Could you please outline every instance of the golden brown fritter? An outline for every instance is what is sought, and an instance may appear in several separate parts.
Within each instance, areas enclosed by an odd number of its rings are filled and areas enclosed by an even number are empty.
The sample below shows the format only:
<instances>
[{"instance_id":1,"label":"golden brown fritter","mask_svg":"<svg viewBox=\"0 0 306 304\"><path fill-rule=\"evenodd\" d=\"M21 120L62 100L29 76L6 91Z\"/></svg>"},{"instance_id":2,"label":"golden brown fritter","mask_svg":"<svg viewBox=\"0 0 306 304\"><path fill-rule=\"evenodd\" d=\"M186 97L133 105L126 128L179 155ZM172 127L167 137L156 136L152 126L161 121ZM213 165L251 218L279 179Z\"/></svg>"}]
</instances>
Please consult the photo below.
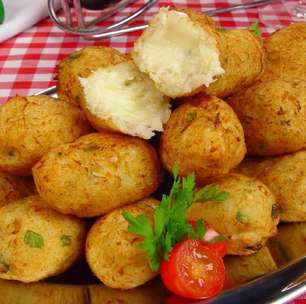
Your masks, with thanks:
<instances>
[{"instance_id":1,"label":"golden brown fritter","mask_svg":"<svg viewBox=\"0 0 306 304\"><path fill-rule=\"evenodd\" d=\"M274 194L281 208L281 221L290 222L306 221L306 205L305 201L306 193L306 151L300 151L300 152L282 157L272 166L266 170L260 175L258 177L261 181L267 185Z\"/></svg>"},{"instance_id":2,"label":"golden brown fritter","mask_svg":"<svg viewBox=\"0 0 306 304\"><path fill-rule=\"evenodd\" d=\"M31 175L31 169L38 160L47 152L51 149L64 143L68 143L89 132L91 129L82 112L76 107L68 103L59 101L49 96L41 95L40 96L20 97L21 96L14 97L0 107L0 171L18 175Z\"/></svg>"},{"instance_id":3,"label":"golden brown fritter","mask_svg":"<svg viewBox=\"0 0 306 304\"><path fill-rule=\"evenodd\" d=\"M305 121L306 113L306 82L298 81L294 81L290 82L278 79L274 79L258 83L248 88L237 93L229 98L229 103L237 114L242 124L244 131L248 154L252 155L267 156L272 156L295 152L306 147L306 125Z\"/></svg>"},{"instance_id":4,"label":"golden brown fritter","mask_svg":"<svg viewBox=\"0 0 306 304\"><path fill-rule=\"evenodd\" d=\"M158 91L153 82L149 77L138 70L132 60L128 60L118 64L103 68L99 68L88 76L80 79L83 94L81 100L81 106L92 125L98 130L108 129L138 137L148 139L154 136L155 131L163 131L163 124L167 122L171 112L170 111L169 98Z\"/></svg>"},{"instance_id":5,"label":"golden brown fritter","mask_svg":"<svg viewBox=\"0 0 306 304\"><path fill-rule=\"evenodd\" d=\"M264 79L269 79L280 78L289 81L295 80L306 81L306 23L303 22L299 23L295 23L281 29L273 33L270 37L266 39L264 45L267 55L267 66Z\"/></svg>"},{"instance_id":6,"label":"golden brown fritter","mask_svg":"<svg viewBox=\"0 0 306 304\"><path fill-rule=\"evenodd\" d=\"M120 134L103 132L105 133L93 133L82 137L78 140L71 144L63 145L51 151L42 158L33 169L33 176L38 192L50 207L64 214L72 214L82 217L89 217L101 215L107 213L113 209L131 203L148 196L156 190L161 180L161 171L160 164L155 151L148 143L140 139Z\"/></svg>"},{"instance_id":7,"label":"golden brown fritter","mask_svg":"<svg viewBox=\"0 0 306 304\"><path fill-rule=\"evenodd\" d=\"M229 193L229 196L222 203L214 202L196 203L192 205L188 212L188 218L191 220L203 219L205 221L217 231L228 238L228 253L235 255L248 255L254 253L264 246L267 240L271 237L276 234L279 220L279 215L274 212L277 206L275 198L272 192L260 181L238 174L230 174L216 180L214 184L221 190Z\"/></svg>"},{"instance_id":8,"label":"golden brown fritter","mask_svg":"<svg viewBox=\"0 0 306 304\"><path fill-rule=\"evenodd\" d=\"M149 26L137 40L133 48L132 56L139 69L150 77L164 94L173 98L193 95L201 90L208 94L223 97L227 96L248 85L259 78L264 68L264 53L261 41L248 30L238 30L223 32L217 30L209 17L197 11L162 8L159 12L151 21Z\"/></svg>"},{"instance_id":9,"label":"golden brown fritter","mask_svg":"<svg viewBox=\"0 0 306 304\"><path fill-rule=\"evenodd\" d=\"M265 55L262 44L262 41L250 31L246 29L239 29L235 30L231 30L222 32L223 34L224 45L221 51L220 48L220 56L221 64L226 73L218 77L218 79L202 91L209 95L216 96L223 98L228 96L252 84L262 76L265 66Z\"/></svg>"},{"instance_id":10,"label":"golden brown fritter","mask_svg":"<svg viewBox=\"0 0 306 304\"><path fill-rule=\"evenodd\" d=\"M169 120L161 137L160 152L163 164L168 171L171 171L174 164L178 165L180 170L179 175L184 176L194 172L198 183L205 183L217 176L228 173L234 167L240 163L244 157L246 150L243 132L240 122L232 109L223 101L215 97L198 95L189 99L175 110L173 112Z\"/></svg>"},{"instance_id":11,"label":"golden brown fritter","mask_svg":"<svg viewBox=\"0 0 306 304\"><path fill-rule=\"evenodd\" d=\"M70 216L60 214L43 206L45 204L39 196L31 196L8 204L0 208L0 231L1 235L0 250L0 278L25 282L33 282L64 272L71 265L75 262L82 252L83 242L85 238L85 225L81 220Z\"/></svg>"},{"instance_id":12,"label":"golden brown fritter","mask_svg":"<svg viewBox=\"0 0 306 304\"><path fill-rule=\"evenodd\" d=\"M57 93L60 99L70 102L76 105L79 105L82 95L82 88L80 84L79 77L87 77L99 68L105 68L126 61L127 57L111 47L93 46L89 46L73 53L68 57L61 61L57 66L57 76L58 82L57 89Z\"/></svg>"},{"instance_id":13,"label":"golden brown fritter","mask_svg":"<svg viewBox=\"0 0 306 304\"><path fill-rule=\"evenodd\" d=\"M152 198L148 198L126 207L120 208L113 211L97 220L90 230L86 242L86 253L87 261L91 269L94 273L106 286L121 289L130 289L141 285L155 277L157 273L152 272L148 262L147 253L139 248L140 237L128 232L128 223L122 216L122 212L128 212L135 216L143 213L148 218L153 220L154 208L158 205L158 201Z\"/></svg>"}]
</instances>

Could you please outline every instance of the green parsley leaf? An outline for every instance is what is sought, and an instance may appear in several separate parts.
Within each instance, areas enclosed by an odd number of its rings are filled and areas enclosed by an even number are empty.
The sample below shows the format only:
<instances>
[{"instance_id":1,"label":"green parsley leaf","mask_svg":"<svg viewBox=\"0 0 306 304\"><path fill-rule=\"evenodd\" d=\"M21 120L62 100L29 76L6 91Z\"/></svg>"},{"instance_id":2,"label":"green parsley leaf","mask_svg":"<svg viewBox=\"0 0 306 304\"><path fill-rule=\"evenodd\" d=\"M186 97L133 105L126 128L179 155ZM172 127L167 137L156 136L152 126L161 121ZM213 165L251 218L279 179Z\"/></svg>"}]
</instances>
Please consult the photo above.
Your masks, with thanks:
<instances>
[{"instance_id":1,"label":"green parsley leaf","mask_svg":"<svg viewBox=\"0 0 306 304\"><path fill-rule=\"evenodd\" d=\"M2 0L0 0L0 24L2 24L4 22L5 18L5 8L3 3Z\"/></svg>"},{"instance_id":2,"label":"green parsley leaf","mask_svg":"<svg viewBox=\"0 0 306 304\"><path fill-rule=\"evenodd\" d=\"M128 228L128 232L144 237L144 241L142 241L139 245L140 248L147 252L150 265L151 269L154 271L158 270L161 258L158 252L159 248L156 243L155 236L154 232L150 223L150 222L146 216L142 214L135 217L131 214L127 212L123 212L122 215L129 224Z\"/></svg>"},{"instance_id":3,"label":"green parsley leaf","mask_svg":"<svg viewBox=\"0 0 306 304\"><path fill-rule=\"evenodd\" d=\"M24 240L25 244L29 246L29 247L36 248L42 248L44 245L44 241L43 237L39 234L33 231L29 230L27 230L24 236Z\"/></svg>"},{"instance_id":4,"label":"green parsley leaf","mask_svg":"<svg viewBox=\"0 0 306 304\"><path fill-rule=\"evenodd\" d=\"M201 219L197 221L196 222L195 229L193 230L191 235L189 235L187 236L191 239L196 239L203 240L205 233L206 235L207 229L203 220Z\"/></svg>"},{"instance_id":5,"label":"green parsley leaf","mask_svg":"<svg viewBox=\"0 0 306 304\"><path fill-rule=\"evenodd\" d=\"M255 34L255 35L260 37L262 33L262 32L259 26L259 22L257 21L253 23L247 28L251 31Z\"/></svg>"},{"instance_id":6,"label":"green parsley leaf","mask_svg":"<svg viewBox=\"0 0 306 304\"><path fill-rule=\"evenodd\" d=\"M82 54L80 53L76 53L78 54L73 54L67 57L66 60L70 61L73 60L80 58Z\"/></svg>"},{"instance_id":7,"label":"green parsley leaf","mask_svg":"<svg viewBox=\"0 0 306 304\"><path fill-rule=\"evenodd\" d=\"M197 112L189 112L188 114L187 112L186 119L189 121L193 121L197 116Z\"/></svg>"},{"instance_id":8,"label":"green parsley leaf","mask_svg":"<svg viewBox=\"0 0 306 304\"><path fill-rule=\"evenodd\" d=\"M272 218L276 218L281 212L281 209L279 205L275 204L273 204L272 207L271 216Z\"/></svg>"},{"instance_id":9,"label":"green parsley leaf","mask_svg":"<svg viewBox=\"0 0 306 304\"><path fill-rule=\"evenodd\" d=\"M9 268L9 264L6 261L3 255L4 254L0 254L0 272L8 272L10 267Z\"/></svg>"},{"instance_id":10,"label":"green parsley leaf","mask_svg":"<svg viewBox=\"0 0 306 304\"><path fill-rule=\"evenodd\" d=\"M228 198L229 197L229 193L224 191L219 191L219 189L214 185L209 185L202 188L202 189L195 193L194 200L194 202L202 202L209 201L222 202Z\"/></svg>"},{"instance_id":11,"label":"green parsley leaf","mask_svg":"<svg viewBox=\"0 0 306 304\"><path fill-rule=\"evenodd\" d=\"M90 152L98 150L100 148L96 145L89 145L91 146L84 147L81 149L85 152Z\"/></svg>"},{"instance_id":12,"label":"green parsley leaf","mask_svg":"<svg viewBox=\"0 0 306 304\"><path fill-rule=\"evenodd\" d=\"M241 223L245 223L245 219L246 217L239 209L236 214L236 220Z\"/></svg>"},{"instance_id":13,"label":"green parsley leaf","mask_svg":"<svg viewBox=\"0 0 306 304\"><path fill-rule=\"evenodd\" d=\"M153 271L157 271L162 259L168 259L171 251L174 245L186 237L197 239L203 239L207 229L206 228L203 220L196 221L195 228L188 222L187 215L187 210L196 199L203 201L207 200L221 202L230 195L226 192L220 192L215 185L207 186L195 193L195 175L191 174L186 177L182 178L178 176L179 172L179 167L175 164L172 169L174 180L169 195L163 195L161 202L154 211L153 226L146 216L142 214L135 216L127 212L123 212L122 215L129 224L128 229L129 232L140 236L145 239L138 246L147 253L150 266Z\"/></svg>"},{"instance_id":14,"label":"green parsley leaf","mask_svg":"<svg viewBox=\"0 0 306 304\"><path fill-rule=\"evenodd\" d=\"M174 179L174 183L177 182L179 171L179 167L177 163L176 163L173 165L172 172Z\"/></svg>"},{"instance_id":15,"label":"green parsley leaf","mask_svg":"<svg viewBox=\"0 0 306 304\"><path fill-rule=\"evenodd\" d=\"M69 235L65 235L65 234L61 236L60 240L61 242L63 247L70 246L71 244L71 236Z\"/></svg>"},{"instance_id":16,"label":"green parsley leaf","mask_svg":"<svg viewBox=\"0 0 306 304\"><path fill-rule=\"evenodd\" d=\"M227 240L227 237L222 235L218 235L220 236L217 236L210 240L209 242L213 244L221 242Z\"/></svg>"},{"instance_id":17,"label":"green parsley leaf","mask_svg":"<svg viewBox=\"0 0 306 304\"><path fill-rule=\"evenodd\" d=\"M227 30L223 27L221 26L220 26L218 27L217 28L218 31L222 31L222 32Z\"/></svg>"}]
</instances>

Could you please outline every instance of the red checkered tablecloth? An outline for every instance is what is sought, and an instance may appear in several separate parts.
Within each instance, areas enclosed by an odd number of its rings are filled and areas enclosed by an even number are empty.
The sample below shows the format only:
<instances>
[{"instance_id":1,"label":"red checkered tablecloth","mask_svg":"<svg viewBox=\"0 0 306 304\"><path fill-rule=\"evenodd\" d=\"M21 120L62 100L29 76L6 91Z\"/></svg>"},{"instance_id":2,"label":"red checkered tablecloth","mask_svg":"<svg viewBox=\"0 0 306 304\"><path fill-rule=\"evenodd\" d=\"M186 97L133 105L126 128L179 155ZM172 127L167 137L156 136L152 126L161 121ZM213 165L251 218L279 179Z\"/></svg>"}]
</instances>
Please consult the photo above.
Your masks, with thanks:
<instances>
[{"instance_id":1,"label":"red checkered tablecloth","mask_svg":"<svg viewBox=\"0 0 306 304\"><path fill-rule=\"evenodd\" d=\"M34 94L55 84L54 75L56 63L77 49L93 44L98 45L111 46L125 53L131 49L135 40L139 36L139 32L134 32L127 35L113 37L98 41L87 41L83 39L63 32L56 27L48 17L36 25L4 43L0 44L0 103L5 102L9 96ZM192 8L203 11L216 8L219 8L249 0L177 0L175 1L159 1L157 5L153 7L143 16L134 21L131 25L139 25L147 21L158 11L158 7L165 6L173 6L173 5ZM253 22L259 20L258 9L252 8L223 14L213 17L219 25L229 29L245 27L249 26ZM104 23L107 24L122 18L141 5L144 1L138 1L115 16ZM265 37L273 31L260 22L260 26ZM306 303L306 295L291 303L298 304ZM271 10L271 18L277 19L288 18L288 16L276 16Z\"/></svg>"},{"instance_id":2,"label":"red checkered tablecloth","mask_svg":"<svg viewBox=\"0 0 306 304\"><path fill-rule=\"evenodd\" d=\"M54 72L56 63L75 50L85 46L94 44L98 45L111 46L123 52L127 52L132 48L133 44L139 33L135 32L127 35L114 37L95 42L86 40L63 32L56 27L48 17L35 26L27 30L15 37L1 44L0 45L0 102L4 102L9 97L17 94L24 95L33 94L54 84ZM142 23L149 20L153 14L157 12L159 6L175 5L184 7L188 7L204 11L216 8L225 7L232 4L236 4L245 1L235 0L203 0L199 1L195 0L177 0L175 1L159 1L157 5L153 7L143 16L133 22L134 25ZM214 19L222 26L229 29L248 26L251 23L259 19L257 8L253 8L215 16ZM110 23L125 16L143 3L143 1L138 1L107 22ZM270 30L261 23L260 25L265 36ZM280 18L280 16L275 16L275 18Z\"/></svg>"}]
</instances>

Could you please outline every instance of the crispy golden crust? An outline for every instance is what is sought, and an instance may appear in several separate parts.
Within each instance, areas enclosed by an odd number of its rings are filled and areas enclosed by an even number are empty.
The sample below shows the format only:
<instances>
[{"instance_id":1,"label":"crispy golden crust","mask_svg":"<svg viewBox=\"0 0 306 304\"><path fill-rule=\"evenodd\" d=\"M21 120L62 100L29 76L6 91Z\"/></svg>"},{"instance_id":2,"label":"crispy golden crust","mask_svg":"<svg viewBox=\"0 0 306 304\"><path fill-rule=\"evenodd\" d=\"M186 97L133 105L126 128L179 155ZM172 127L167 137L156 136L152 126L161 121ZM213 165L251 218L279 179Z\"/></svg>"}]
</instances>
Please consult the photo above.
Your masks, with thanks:
<instances>
[{"instance_id":1,"label":"crispy golden crust","mask_svg":"<svg viewBox=\"0 0 306 304\"><path fill-rule=\"evenodd\" d=\"M221 234L228 238L228 253L235 255L246 255L254 253L264 246L268 238L276 234L279 220L279 215L272 214L272 208L276 203L274 196L270 190L261 182L239 174L231 174L215 180L215 184L220 190L229 192L229 197L221 203L214 202L196 203L191 206L188 213L188 218L191 220L203 219Z\"/></svg>"},{"instance_id":2,"label":"crispy golden crust","mask_svg":"<svg viewBox=\"0 0 306 304\"><path fill-rule=\"evenodd\" d=\"M245 154L246 150L242 128L235 114L229 106L223 101L215 97L199 95L189 99L173 112L167 124L161 138L160 153L165 168L170 171L175 163L180 167L180 175L185 176L194 172L198 183L206 183L217 176L225 174L231 169L241 162Z\"/></svg>"},{"instance_id":3,"label":"crispy golden crust","mask_svg":"<svg viewBox=\"0 0 306 304\"><path fill-rule=\"evenodd\" d=\"M301 151L294 154L282 157L272 166L263 172L258 178L269 187L274 194L281 208L281 221L290 222L306 221L306 206L305 202L306 190L306 151Z\"/></svg>"},{"instance_id":4,"label":"crispy golden crust","mask_svg":"<svg viewBox=\"0 0 306 304\"><path fill-rule=\"evenodd\" d=\"M49 150L61 144L71 142L90 131L90 127L83 114L78 108L65 102L59 102L55 99L49 96L39 95L41 96L21 97L14 97L0 107L0 171L18 175L30 175L32 166Z\"/></svg>"},{"instance_id":5,"label":"crispy golden crust","mask_svg":"<svg viewBox=\"0 0 306 304\"><path fill-rule=\"evenodd\" d=\"M186 13L192 21L206 27L208 25L213 28L214 26L215 28L215 23L213 19L207 15L204 14L199 11L198 11L191 9L185 8L187 9L175 9L176 11L180 11Z\"/></svg>"},{"instance_id":6,"label":"crispy golden crust","mask_svg":"<svg viewBox=\"0 0 306 304\"><path fill-rule=\"evenodd\" d=\"M230 97L229 102L241 121L244 130L248 153L249 155L272 156L295 152L306 147L306 126L305 122L306 112L306 82L298 81L292 81L290 82L278 79L279 80L268 80L264 82L260 82Z\"/></svg>"},{"instance_id":7,"label":"crispy golden crust","mask_svg":"<svg viewBox=\"0 0 306 304\"><path fill-rule=\"evenodd\" d=\"M84 102L84 98L82 98L80 103L83 111L85 114L92 127L98 131L103 131L107 130L121 133L120 132L119 128L115 125L111 119L101 118L89 111L85 101Z\"/></svg>"},{"instance_id":8,"label":"crispy golden crust","mask_svg":"<svg viewBox=\"0 0 306 304\"><path fill-rule=\"evenodd\" d=\"M203 87L203 91L209 95L221 97L226 97L250 85L260 78L265 68L265 53L260 39L254 36L251 31L244 29L239 29L222 32L223 36L221 36L222 41L219 42L219 46L221 65L225 71L223 75L218 77L218 79L207 88Z\"/></svg>"},{"instance_id":9,"label":"crispy golden crust","mask_svg":"<svg viewBox=\"0 0 306 304\"><path fill-rule=\"evenodd\" d=\"M10 202L29 195L34 193L35 191L35 186L32 179L31 178L23 177L10 176L10 175L3 173L0 172L0 207Z\"/></svg>"},{"instance_id":10,"label":"crispy golden crust","mask_svg":"<svg viewBox=\"0 0 306 304\"><path fill-rule=\"evenodd\" d=\"M122 212L130 212L133 216L143 214L153 221L154 209L159 202L154 199L149 198L123 208L117 209L97 220L88 233L86 244L86 253L87 261L91 269L100 280L106 285L113 288L126 289L130 289L141 285L148 281L158 274L151 271L148 261L146 253L138 247L141 240L139 236L132 234L127 231L128 223L122 216Z\"/></svg>"},{"instance_id":11,"label":"crispy golden crust","mask_svg":"<svg viewBox=\"0 0 306 304\"><path fill-rule=\"evenodd\" d=\"M129 57L122 54L118 51L112 48L99 46L88 46L72 54L57 65L57 74L58 84L57 93L60 99L79 105L80 101L84 98L83 95L82 88L79 81L79 77L88 77L91 73L99 68L103 68L126 61Z\"/></svg>"},{"instance_id":12,"label":"crispy golden crust","mask_svg":"<svg viewBox=\"0 0 306 304\"><path fill-rule=\"evenodd\" d=\"M268 248L264 247L257 252L251 255L245 256L226 256L224 260L226 272L225 288L232 288L271 272L277 270L277 266Z\"/></svg>"},{"instance_id":13,"label":"crispy golden crust","mask_svg":"<svg viewBox=\"0 0 306 304\"><path fill-rule=\"evenodd\" d=\"M83 243L85 236L85 225L81 220L73 217L60 214L50 209L43 207L44 203L39 196L32 196L13 202L0 208L0 229L1 233L0 252L0 278L25 282L34 282L65 271L81 254Z\"/></svg>"},{"instance_id":14,"label":"crispy golden crust","mask_svg":"<svg viewBox=\"0 0 306 304\"><path fill-rule=\"evenodd\" d=\"M298 23L292 24L275 32L266 40L264 45L267 55L267 67L264 79L279 78L290 81L293 80L297 80L306 81L306 24L302 22Z\"/></svg>"},{"instance_id":15,"label":"crispy golden crust","mask_svg":"<svg viewBox=\"0 0 306 304\"><path fill-rule=\"evenodd\" d=\"M105 132L106 133L93 133L82 137L74 143L61 146L51 151L42 158L33 169L33 177L39 193L49 206L65 214L72 214L82 217L90 217L104 214L115 208L128 204L148 196L157 189L161 180L161 168L155 151L148 143L140 139L131 137L125 135Z\"/></svg>"}]
</instances>

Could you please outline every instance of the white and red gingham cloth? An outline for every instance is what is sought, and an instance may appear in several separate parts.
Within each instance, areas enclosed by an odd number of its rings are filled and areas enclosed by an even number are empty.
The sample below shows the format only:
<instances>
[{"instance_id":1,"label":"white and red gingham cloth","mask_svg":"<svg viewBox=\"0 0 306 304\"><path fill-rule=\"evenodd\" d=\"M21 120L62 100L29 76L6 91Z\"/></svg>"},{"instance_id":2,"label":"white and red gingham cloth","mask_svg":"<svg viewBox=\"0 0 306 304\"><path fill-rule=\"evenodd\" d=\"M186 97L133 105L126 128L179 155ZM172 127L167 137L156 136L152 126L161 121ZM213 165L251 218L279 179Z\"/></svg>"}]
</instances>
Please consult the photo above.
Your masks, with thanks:
<instances>
[{"instance_id":1,"label":"white and red gingham cloth","mask_svg":"<svg viewBox=\"0 0 306 304\"><path fill-rule=\"evenodd\" d=\"M139 36L140 32L135 32L122 36L118 36L97 41L86 41L83 39L63 32L56 27L48 17L36 25L15 37L0 44L0 103L5 102L9 97L17 95L30 95L47 88L55 84L54 77L57 62L70 54L77 49L90 45L100 45L113 47L124 53L130 51L136 38ZM153 7L143 16L134 21L131 25L138 25L148 21L152 15L158 11L158 7L165 6L173 6L173 5L192 8L203 11L227 6L250 0L177 0L175 1L159 1L157 5ZM257 8L252 8L223 14L213 17L219 25L229 29L245 27L258 20L260 21ZM138 1L118 14L114 17L106 21L105 24L110 24L114 21L120 19L136 9L144 2ZM274 30L267 28L261 21L260 26L265 37ZM296 300L291 304L306 304L306 294L302 297ZM290 18L287 16L278 16L271 10L271 19L278 20L285 18Z\"/></svg>"},{"instance_id":2,"label":"white and red gingham cloth","mask_svg":"<svg viewBox=\"0 0 306 304\"><path fill-rule=\"evenodd\" d=\"M85 46L94 44L98 45L111 46L123 52L128 52L132 47L135 40L140 32L131 33L127 35L114 37L94 42L83 39L63 32L56 27L48 17L35 26L23 32L17 36L0 44L0 103L17 94L22 95L30 95L48 87L54 84L54 75L56 63L77 49ZM249 0L178 0L174 1L160 1L144 15L131 24L141 24L150 19L153 14L157 12L159 6L175 5L192 8L204 11L211 9L223 7ZM257 7L251 9L241 10L216 16L214 18L221 26L231 29L231 28L246 27L251 23L259 19ZM138 1L118 14L114 17L106 22L106 24L110 23L114 20L118 20L141 5L144 1ZM261 22L260 25L265 36L271 30L267 29ZM282 16L271 16L276 19Z\"/></svg>"}]
</instances>

